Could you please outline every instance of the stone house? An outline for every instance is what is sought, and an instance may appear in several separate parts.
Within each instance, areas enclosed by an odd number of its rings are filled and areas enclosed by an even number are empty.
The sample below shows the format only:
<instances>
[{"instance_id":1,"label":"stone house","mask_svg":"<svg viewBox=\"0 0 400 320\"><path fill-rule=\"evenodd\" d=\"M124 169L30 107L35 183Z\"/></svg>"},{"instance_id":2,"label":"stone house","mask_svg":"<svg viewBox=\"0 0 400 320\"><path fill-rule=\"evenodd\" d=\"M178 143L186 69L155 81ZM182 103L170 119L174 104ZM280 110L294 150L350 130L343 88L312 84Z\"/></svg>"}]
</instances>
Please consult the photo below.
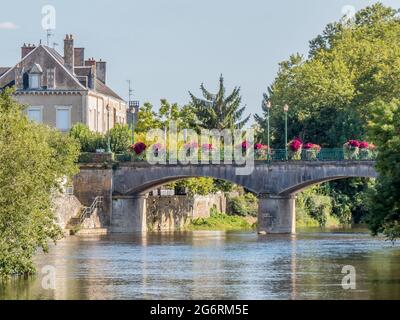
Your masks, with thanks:
<instances>
[{"instance_id":1,"label":"stone house","mask_svg":"<svg viewBox=\"0 0 400 320\"><path fill-rule=\"evenodd\" d=\"M106 62L101 60L97 61L92 58L85 60L84 54L85 48L75 48L73 35L67 35L64 41L64 55L59 54L57 50L41 44L37 45L24 45L21 49L21 59L14 67L8 68L0 67L0 90L9 87L15 87L15 100L27 106L28 117L38 122L46 124L66 132L75 124L80 122L88 125L91 130L102 133L106 132L117 124L127 124L128 104L106 84Z\"/></svg>"}]
</instances>

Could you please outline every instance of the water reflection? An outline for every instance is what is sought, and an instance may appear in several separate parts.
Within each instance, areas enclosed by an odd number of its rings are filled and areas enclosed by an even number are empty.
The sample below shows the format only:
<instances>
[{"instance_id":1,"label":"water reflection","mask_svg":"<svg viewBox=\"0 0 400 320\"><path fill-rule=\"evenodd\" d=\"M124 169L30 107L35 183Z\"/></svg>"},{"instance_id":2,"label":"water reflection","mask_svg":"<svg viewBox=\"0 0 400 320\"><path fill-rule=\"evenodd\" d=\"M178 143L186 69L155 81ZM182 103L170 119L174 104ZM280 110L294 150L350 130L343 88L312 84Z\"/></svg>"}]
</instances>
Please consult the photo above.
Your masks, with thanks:
<instances>
[{"instance_id":1,"label":"water reflection","mask_svg":"<svg viewBox=\"0 0 400 320\"><path fill-rule=\"evenodd\" d=\"M46 255L39 254L36 259L39 272L37 276L27 279L13 279L10 283L0 285L0 299L7 299L400 299L400 246L392 246L381 239L375 239L364 233L336 232L323 232L315 231L292 236L258 236L252 233L190 232L141 235L118 235L83 238L74 237L63 240ZM344 265L353 265L357 272L357 289L346 291L341 286L342 276L341 271ZM41 283L43 277L40 273L42 266L51 265L56 268L56 290L43 290Z\"/></svg>"}]
</instances>

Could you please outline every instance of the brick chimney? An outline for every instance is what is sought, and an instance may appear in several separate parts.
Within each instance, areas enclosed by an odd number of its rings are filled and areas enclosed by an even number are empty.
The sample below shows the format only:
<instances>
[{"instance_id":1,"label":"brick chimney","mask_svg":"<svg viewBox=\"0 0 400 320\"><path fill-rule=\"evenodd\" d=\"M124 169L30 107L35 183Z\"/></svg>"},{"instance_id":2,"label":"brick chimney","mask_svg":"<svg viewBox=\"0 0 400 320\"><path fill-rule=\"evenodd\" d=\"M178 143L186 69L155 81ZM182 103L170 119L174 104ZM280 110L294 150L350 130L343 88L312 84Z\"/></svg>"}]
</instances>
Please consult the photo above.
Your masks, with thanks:
<instances>
[{"instance_id":1,"label":"brick chimney","mask_svg":"<svg viewBox=\"0 0 400 320\"><path fill-rule=\"evenodd\" d=\"M74 48L74 60L75 66L83 66L85 65L84 54L85 49L83 48Z\"/></svg>"},{"instance_id":2,"label":"brick chimney","mask_svg":"<svg viewBox=\"0 0 400 320\"><path fill-rule=\"evenodd\" d=\"M67 69L71 72L73 73L74 71L74 40L72 35L66 35L66 37L64 41L64 64Z\"/></svg>"},{"instance_id":3,"label":"brick chimney","mask_svg":"<svg viewBox=\"0 0 400 320\"><path fill-rule=\"evenodd\" d=\"M107 64L104 60L103 62L100 58L100 61L97 61L96 64L96 69L97 79L104 83L105 85L106 81L106 66Z\"/></svg>"},{"instance_id":4,"label":"brick chimney","mask_svg":"<svg viewBox=\"0 0 400 320\"><path fill-rule=\"evenodd\" d=\"M94 58L89 58L89 59L85 61L85 66L91 66L91 72L90 74L88 86L92 89L95 90L95 81L97 77L96 72L97 74L96 62Z\"/></svg>"},{"instance_id":5,"label":"brick chimney","mask_svg":"<svg viewBox=\"0 0 400 320\"><path fill-rule=\"evenodd\" d=\"M23 43L25 44L21 47L21 59L22 59L26 56L37 47L33 44L27 44Z\"/></svg>"}]
</instances>

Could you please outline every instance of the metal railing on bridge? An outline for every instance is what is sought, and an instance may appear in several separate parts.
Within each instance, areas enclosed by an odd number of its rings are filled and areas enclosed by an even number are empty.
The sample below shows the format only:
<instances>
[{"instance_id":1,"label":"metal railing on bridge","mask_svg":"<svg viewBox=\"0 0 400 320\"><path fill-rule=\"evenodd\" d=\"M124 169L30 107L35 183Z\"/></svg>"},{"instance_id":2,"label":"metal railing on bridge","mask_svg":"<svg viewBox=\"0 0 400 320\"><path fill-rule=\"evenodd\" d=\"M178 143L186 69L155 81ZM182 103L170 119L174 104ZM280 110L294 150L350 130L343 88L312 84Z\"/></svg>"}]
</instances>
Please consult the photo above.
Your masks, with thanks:
<instances>
[{"instance_id":1,"label":"metal railing on bridge","mask_svg":"<svg viewBox=\"0 0 400 320\"><path fill-rule=\"evenodd\" d=\"M324 148L319 151L311 150L303 150L300 152L295 152L287 151L284 149L274 149L267 152L259 152L255 151L254 160L259 161L271 162L284 161L372 161L376 159L377 153L369 150L363 150L361 149L357 152L350 152L346 151L342 148ZM145 162L146 158L143 154L139 156L133 153L125 153L123 154L116 154L114 158L116 162ZM223 163L225 157L223 149L220 153L220 162ZM199 152L199 163L201 160L201 152ZM167 163L169 158L169 157L167 152ZM209 160L210 164L212 164L213 160Z\"/></svg>"}]
</instances>

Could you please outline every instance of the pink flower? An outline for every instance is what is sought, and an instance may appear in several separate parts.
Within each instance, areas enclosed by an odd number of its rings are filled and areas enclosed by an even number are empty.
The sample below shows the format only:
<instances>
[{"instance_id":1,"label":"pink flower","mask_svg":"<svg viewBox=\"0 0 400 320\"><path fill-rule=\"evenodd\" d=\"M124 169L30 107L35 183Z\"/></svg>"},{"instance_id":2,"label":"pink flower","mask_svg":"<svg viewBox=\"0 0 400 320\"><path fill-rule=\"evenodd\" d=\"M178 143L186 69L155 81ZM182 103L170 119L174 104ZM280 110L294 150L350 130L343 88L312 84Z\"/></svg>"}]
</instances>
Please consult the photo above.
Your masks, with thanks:
<instances>
[{"instance_id":1,"label":"pink flower","mask_svg":"<svg viewBox=\"0 0 400 320\"><path fill-rule=\"evenodd\" d=\"M302 147L303 143L302 142L299 138L296 138L292 140L289 144L290 150L294 152L298 152Z\"/></svg>"},{"instance_id":2,"label":"pink flower","mask_svg":"<svg viewBox=\"0 0 400 320\"><path fill-rule=\"evenodd\" d=\"M370 146L368 142L360 142L359 144L359 148L362 149L368 149Z\"/></svg>"},{"instance_id":3,"label":"pink flower","mask_svg":"<svg viewBox=\"0 0 400 320\"><path fill-rule=\"evenodd\" d=\"M254 145L254 149L256 150L260 150L263 149L264 146L262 144L258 143Z\"/></svg>"},{"instance_id":4,"label":"pink flower","mask_svg":"<svg viewBox=\"0 0 400 320\"><path fill-rule=\"evenodd\" d=\"M350 140L349 142L348 140L348 145L354 148L359 148L360 146L360 142L356 140Z\"/></svg>"},{"instance_id":5,"label":"pink flower","mask_svg":"<svg viewBox=\"0 0 400 320\"><path fill-rule=\"evenodd\" d=\"M158 143L153 145L153 150L155 151L159 151L163 149L163 147L161 143Z\"/></svg>"},{"instance_id":6,"label":"pink flower","mask_svg":"<svg viewBox=\"0 0 400 320\"><path fill-rule=\"evenodd\" d=\"M321 146L317 144L309 143L305 143L307 144L303 145L303 148L306 150L314 150L319 152L321 150Z\"/></svg>"},{"instance_id":7,"label":"pink flower","mask_svg":"<svg viewBox=\"0 0 400 320\"><path fill-rule=\"evenodd\" d=\"M252 145L247 141L243 141L241 146L243 150L244 149L247 149Z\"/></svg>"}]
</instances>

